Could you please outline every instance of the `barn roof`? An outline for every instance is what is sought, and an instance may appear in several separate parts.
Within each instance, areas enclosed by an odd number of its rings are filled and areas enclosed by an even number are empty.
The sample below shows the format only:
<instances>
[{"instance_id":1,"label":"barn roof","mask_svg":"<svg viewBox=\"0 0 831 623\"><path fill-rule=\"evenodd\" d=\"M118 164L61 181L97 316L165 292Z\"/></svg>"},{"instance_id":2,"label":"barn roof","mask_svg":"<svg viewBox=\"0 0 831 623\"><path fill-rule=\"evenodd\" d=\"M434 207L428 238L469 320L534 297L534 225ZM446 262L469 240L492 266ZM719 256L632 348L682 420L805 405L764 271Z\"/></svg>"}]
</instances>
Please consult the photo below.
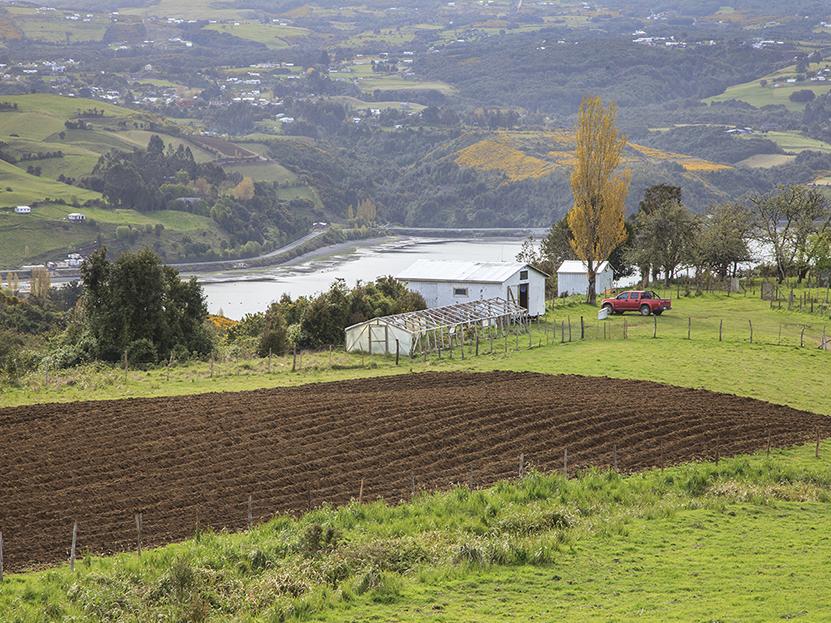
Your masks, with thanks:
<instances>
[{"instance_id":1,"label":"barn roof","mask_svg":"<svg viewBox=\"0 0 831 623\"><path fill-rule=\"evenodd\" d=\"M588 272L586 263L578 260L565 260L560 266L557 271L558 274L585 274ZM609 266L609 261L602 261L596 268L596 273L603 273Z\"/></svg>"},{"instance_id":2,"label":"barn roof","mask_svg":"<svg viewBox=\"0 0 831 623\"><path fill-rule=\"evenodd\" d=\"M485 262L465 261L419 260L397 275L398 279L406 281L464 282L483 283L502 283L520 270L529 269L544 275L541 271L527 264L519 262Z\"/></svg>"}]
</instances>

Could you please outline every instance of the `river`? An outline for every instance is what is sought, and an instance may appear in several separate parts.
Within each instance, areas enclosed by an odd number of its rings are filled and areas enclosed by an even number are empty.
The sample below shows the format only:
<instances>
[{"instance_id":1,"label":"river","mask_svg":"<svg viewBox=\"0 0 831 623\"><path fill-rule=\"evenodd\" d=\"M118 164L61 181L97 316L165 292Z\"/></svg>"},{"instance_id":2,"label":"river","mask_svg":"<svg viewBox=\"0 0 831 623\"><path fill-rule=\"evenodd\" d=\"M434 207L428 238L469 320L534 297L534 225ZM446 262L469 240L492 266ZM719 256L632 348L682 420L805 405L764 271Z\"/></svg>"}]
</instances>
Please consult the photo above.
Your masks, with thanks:
<instances>
[{"instance_id":1,"label":"river","mask_svg":"<svg viewBox=\"0 0 831 623\"><path fill-rule=\"evenodd\" d=\"M354 242L319 251L286 264L262 268L211 273L201 273L197 275L207 297L208 308L211 313L222 313L231 319L239 319L246 314L265 310L270 303L287 294L294 298L304 295L313 295L327 290L336 279L344 279L348 286L375 280L378 276L395 275L419 259L436 259L482 261L513 261L521 248L524 237L459 239L396 236L388 238Z\"/></svg>"}]
</instances>

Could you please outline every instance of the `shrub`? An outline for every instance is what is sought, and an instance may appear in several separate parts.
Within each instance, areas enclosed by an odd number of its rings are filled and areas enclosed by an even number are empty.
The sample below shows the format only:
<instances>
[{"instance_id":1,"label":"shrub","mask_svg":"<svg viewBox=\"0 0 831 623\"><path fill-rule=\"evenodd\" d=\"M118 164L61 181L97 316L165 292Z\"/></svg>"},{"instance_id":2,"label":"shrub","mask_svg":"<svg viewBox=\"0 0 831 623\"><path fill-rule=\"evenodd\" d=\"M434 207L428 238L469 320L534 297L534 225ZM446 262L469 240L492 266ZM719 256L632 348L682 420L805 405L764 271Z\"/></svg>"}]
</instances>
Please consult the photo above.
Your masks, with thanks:
<instances>
[{"instance_id":1,"label":"shrub","mask_svg":"<svg viewBox=\"0 0 831 623\"><path fill-rule=\"evenodd\" d=\"M810 102L816 99L816 95L814 91L810 89L805 89L792 92L789 97L790 101L802 103L806 102Z\"/></svg>"},{"instance_id":2,"label":"shrub","mask_svg":"<svg viewBox=\"0 0 831 623\"><path fill-rule=\"evenodd\" d=\"M140 338L130 343L127 350L127 355L129 363L133 365L143 365L157 362L158 354L156 348L152 341L147 338Z\"/></svg>"}]
</instances>

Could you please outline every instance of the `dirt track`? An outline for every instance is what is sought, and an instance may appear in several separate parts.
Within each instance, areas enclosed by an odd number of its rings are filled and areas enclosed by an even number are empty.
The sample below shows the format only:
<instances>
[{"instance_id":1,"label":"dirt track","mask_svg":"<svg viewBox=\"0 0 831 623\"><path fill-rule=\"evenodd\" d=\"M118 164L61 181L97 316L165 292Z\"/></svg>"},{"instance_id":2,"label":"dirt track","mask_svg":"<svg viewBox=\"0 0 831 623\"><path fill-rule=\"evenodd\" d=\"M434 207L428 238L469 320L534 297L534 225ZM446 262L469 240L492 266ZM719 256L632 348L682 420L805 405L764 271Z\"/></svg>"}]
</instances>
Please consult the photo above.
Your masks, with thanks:
<instances>
[{"instance_id":1,"label":"dirt track","mask_svg":"<svg viewBox=\"0 0 831 623\"><path fill-rule=\"evenodd\" d=\"M360 479L365 479L364 497L397 500L409 496L414 475L418 486L432 488L472 480L476 486L516 475L520 452L528 463L544 470L562 469L563 449L568 447L569 467L612 464L613 444L617 444L620 470L631 471L659 464L745 452L765 447L769 430L774 445L783 446L812 439L818 426L824 436L831 435L831 419L753 400L645 382L500 372L483 374L420 374L230 394L211 394L185 397L41 405L0 410L0 528L5 539L6 569L18 569L66 560L74 518L79 521L79 551L110 552L135 547L134 512L142 511L146 546L190 537L196 525L235 529L245 526L248 494L253 494L255 519L281 511L298 511L323 502L343 503L357 496Z\"/></svg>"}]
</instances>

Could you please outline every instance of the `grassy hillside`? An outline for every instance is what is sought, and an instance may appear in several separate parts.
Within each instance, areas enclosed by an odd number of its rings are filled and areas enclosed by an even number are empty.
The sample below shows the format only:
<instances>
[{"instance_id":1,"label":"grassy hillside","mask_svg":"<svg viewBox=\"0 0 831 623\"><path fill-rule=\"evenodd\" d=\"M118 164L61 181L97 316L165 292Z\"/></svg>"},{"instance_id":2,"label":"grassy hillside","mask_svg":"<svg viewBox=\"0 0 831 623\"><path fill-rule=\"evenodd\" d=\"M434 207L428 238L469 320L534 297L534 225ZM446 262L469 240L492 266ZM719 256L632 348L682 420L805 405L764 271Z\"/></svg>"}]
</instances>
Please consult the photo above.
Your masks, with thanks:
<instances>
[{"instance_id":1,"label":"grassy hillside","mask_svg":"<svg viewBox=\"0 0 831 623\"><path fill-rule=\"evenodd\" d=\"M486 171L502 172L509 181L514 182L545 177L557 169L569 170L575 163L573 132L565 130L550 132L498 132L458 150L455 161L459 166ZM709 161L688 155L665 151L629 142L624 155L624 161L627 166L642 167L661 162L678 163L687 173L706 173L724 171L734 168L729 165Z\"/></svg>"},{"instance_id":2,"label":"grassy hillside","mask_svg":"<svg viewBox=\"0 0 831 623\"><path fill-rule=\"evenodd\" d=\"M32 175L16 166L0 160L0 208L9 208L19 205L52 199L70 203L76 200L83 201L101 198L99 193L68 185L49 178Z\"/></svg>"},{"instance_id":3,"label":"grassy hillside","mask_svg":"<svg viewBox=\"0 0 831 623\"><path fill-rule=\"evenodd\" d=\"M236 37L264 44L272 49L280 49L289 48L291 40L307 37L310 33L308 29L276 24L265 24L258 22L243 22L236 21L229 23L221 23L209 24L206 29L229 34Z\"/></svg>"},{"instance_id":4,"label":"grassy hillside","mask_svg":"<svg viewBox=\"0 0 831 623\"><path fill-rule=\"evenodd\" d=\"M107 210L84 206L85 202L101 198L101 194L58 181L59 175L79 179L91 173L101 155L112 150L129 151L146 146L152 134L159 134L166 143L176 145L183 144L191 149L197 161L206 162L216 157L187 139L147 130L148 123L164 121L147 114L93 100L45 94L0 97L2 101L18 105L17 110L0 112L0 140L6 153L19 160L16 164L0 161L0 233L5 241L0 246L0 266L8 269L24 263L61 259L66 252L86 251L100 238L113 248L122 248L126 243L115 242L115 227L125 225L142 230L142 242L175 259L182 251L179 241L183 235L199 236L200 241L215 244L226 237L211 219L186 213L164 211L147 214L126 210ZM81 225L71 225L65 222L65 215L81 208L89 221ZM17 215L10 209L20 204L37 204L31 215ZM68 129L64 123L82 119L88 129ZM164 234L145 235L144 227L164 226ZM26 173L28 167L40 167L40 176ZM30 154L43 154L51 151L52 157L32 158ZM63 157L54 157L59 151Z\"/></svg>"},{"instance_id":5,"label":"grassy hillside","mask_svg":"<svg viewBox=\"0 0 831 623\"><path fill-rule=\"evenodd\" d=\"M91 207L75 208L70 206L53 204L36 206L29 215L17 215L10 209L0 210L0 236L3 240L0 250L0 267L12 268L26 260L35 261L60 260L69 252L89 251L100 236L112 248L117 249L124 245L114 241L116 226L128 226L141 232L139 242L154 247L160 252L167 250L175 254L176 241L180 235L194 235L211 242L217 242L225 236L210 218L179 211L158 211L150 213L141 213L131 210L111 210ZM78 224L68 223L65 216L71 212L79 210L87 216L87 222ZM154 227L159 223L164 229L161 235L144 231L147 226Z\"/></svg>"},{"instance_id":6,"label":"grassy hillside","mask_svg":"<svg viewBox=\"0 0 831 623\"><path fill-rule=\"evenodd\" d=\"M793 82L787 80L797 78L796 67L793 65L776 71L749 82L735 85L728 88L722 94L705 99L707 103L728 101L734 99L759 107L770 105L782 105L792 111L803 111L806 103L798 102L792 102L789 98L792 93L806 89L814 92L817 97L827 93L831 88L831 82L826 81L820 82L816 81L804 80ZM811 66L811 70L816 71L822 67L816 64ZM762 81L767 82L763 87Z\"/></svg>"}]
</instances>

